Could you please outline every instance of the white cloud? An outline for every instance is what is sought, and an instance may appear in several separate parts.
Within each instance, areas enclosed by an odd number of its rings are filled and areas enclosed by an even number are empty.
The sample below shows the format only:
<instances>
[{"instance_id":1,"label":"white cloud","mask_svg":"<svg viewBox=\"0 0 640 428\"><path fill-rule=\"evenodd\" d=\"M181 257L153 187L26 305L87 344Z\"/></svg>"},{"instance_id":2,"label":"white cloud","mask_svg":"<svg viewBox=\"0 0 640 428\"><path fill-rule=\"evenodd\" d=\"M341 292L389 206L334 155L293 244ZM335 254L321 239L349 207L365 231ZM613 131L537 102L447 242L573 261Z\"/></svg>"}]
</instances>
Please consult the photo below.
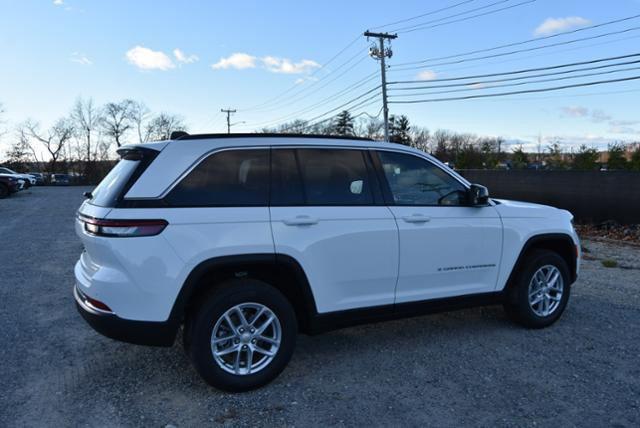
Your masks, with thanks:
<instances>
[{"instance_id":1,"label":"white cloud","mask_svg":"<svg viewBox=\"0 0 640 428\"><path fill-rule=\"evenodd\" d=\"M587 108L579 106L568 106L566 107L562 107L562 109L563 113L567 116L574 117L584 117L588 115L589 111Z\"/></svg>"},{"instance_id":2,"label":"white cloud","mask_svg":"<svg viewBox=\"0 0 640 428\"><path fill-rule=\"evenodd\" d=\"M437 74L435 71L429 70L426 70L422 71L416 75L416 79L421 80L433 80L437 78Z\"/></svg>"},{"instance_id":3,"label":"white cloud","mask_svg":"<svg viewBox=\"0 0 640 428\"><path fill-rule=\"evenodd\" d=\"M266 56L261 59L264 65L267 70L275 73L296 74L306 73L321 66L313 60L304 59L295 63L289 59L270 56Z\"/></svg>"},{"instance_id":4,"label":"white cloud","mask_svg":"<svg viewBox=\"0 0 640 428\"><path fill-rule=\"evenodd\" d=\"M53 0L53 4L57 6L62 6L64 3L64 1L62 0Z\"/></svg>"},{"instance_id":5,"label":"white cloud","mask_svg":"<svg viewBox=\"0 0 640 428\"><path fill-rule=\"evenodd\" d=\"M232 68L242 70L242 69L255 68L256 66L256 57L245 53L233 53L232 55L226 58L221 58L217 63L210 65L214 69L227 69Z\"/></svg>"},{"instance_id":6,"label":"white cloud","mask_svg":"<svg viewBox=\"0 0 640 428\"><path fill-rule=\"evenodd\" d=\"M589 25L591 21L582 17L572 16L574 17L558 18L548 18L534 30L534 36L545 36L571 29Z\"/></svg>"},{"instance_id":7,"label":"white cloud","mask_svg":"<svg viewBox=\"0 0 640 428\"><path fill-rule=\"evenodd\" d=\"M612 117L601 110L593 110L591 114L591 120L596 123L608 121L612 119Z\"/></svg>"},{"instance_id":8,"label":"white cloud","mask_svg":"<svg viewBox=\"0 0 640 428\"><path fill-rule=\"evenodd\" d=\"M301 84L305 83L309 81L317 81L318 79L317 77L311 76L304 76L295 80L294 84L298 85Z\"/></svg>"},{"instance_id":9,"label":"white cloud","mask_svg":"<svg viewBox=\"0 0 640 428\"><path fill-rule=\"evenodd\" d=\"M73 63L74 62L78 63L82 65L92 65L93 63L88 57L83 54L77 52L73 52L70 59Z\"/></svg>"},{"instance_id":10,"label":"white cloud","mask_svg":"<svg viewBox=\"0 0 640 428\"><path fill-rule=\"evenodd\" d=\"M182 51L177 48L173 50L173 53L177 61L180 63L188 64L193 63L199 60L199 58L196 54L187 55Z\"/></svg>"},{"instance_id":11,"label":"white cloud","mask_svg":"<svg viewBox=\"0 0 640 428\"><path fill-rule=\"evenodd\" d=\"M148 48L141 46L135 46L135 47L126 52L126 58L131 64L143 70L168 70L176 67L175 65L169 56L161 51L154 51Z\"/></svg>"},{"instance_id":12,"label":"white cloud","mask_svg":"<svg viewBox=\"0 0 640 428\"><path fill-rule=\"evenodd\" d=\"M609 129L610 134L611 133L618 134L639 135L640 135L640 129L633 128L628 126L616 126L612 125Z\"/></svg>"}]
</instances>

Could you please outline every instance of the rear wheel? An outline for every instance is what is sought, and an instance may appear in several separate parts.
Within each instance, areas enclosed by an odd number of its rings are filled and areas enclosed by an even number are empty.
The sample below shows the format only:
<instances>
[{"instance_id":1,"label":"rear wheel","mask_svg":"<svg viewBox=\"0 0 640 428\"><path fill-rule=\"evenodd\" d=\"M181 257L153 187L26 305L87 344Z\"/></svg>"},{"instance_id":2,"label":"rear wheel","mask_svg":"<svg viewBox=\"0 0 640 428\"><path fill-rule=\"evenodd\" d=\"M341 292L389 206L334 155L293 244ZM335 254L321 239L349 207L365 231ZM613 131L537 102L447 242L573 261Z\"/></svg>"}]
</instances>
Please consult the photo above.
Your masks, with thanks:
<instances>
[{"instance_id":1,"label":"rear wheel","mask_svg":"<svg viewBox=\"0 0 640 428\"><path fill-rule=\"evenodd\" d=\"M570 291L569 269L564 259L554 252L549 250L533 250L526 257L507 293L507 301L505 305L505 310L511 319L529 328L543 328L549 326L559 319L568 302Z\"/></svg>"},{"instance_id":2,"label":"rear wheel","mask_svg":"<svg viewBox=\"0 0 640 428\"><path fill-rule=\"evenodd\" d=\"M0 199L7 197L9 194L9 190L7 186L5 184L1 183L0 184Z\"/></svg>"},{"instance_id":3,"label":"rear wheel","mask_svg":"<svg viewBox=\"0 0 640 428\"><path fill-rule=\"evenodd\" d=\"M193 318L187 333L189 337L188 352L193 363L200 375L211 385L223 390L235 392L246 391L257 388L269 382L279 375L291 358L295 345L297 326L295 314L287 299L275 288L261 281L249 279L229 281L216 288L204 301Z\"/></svg>"}]
</instances>

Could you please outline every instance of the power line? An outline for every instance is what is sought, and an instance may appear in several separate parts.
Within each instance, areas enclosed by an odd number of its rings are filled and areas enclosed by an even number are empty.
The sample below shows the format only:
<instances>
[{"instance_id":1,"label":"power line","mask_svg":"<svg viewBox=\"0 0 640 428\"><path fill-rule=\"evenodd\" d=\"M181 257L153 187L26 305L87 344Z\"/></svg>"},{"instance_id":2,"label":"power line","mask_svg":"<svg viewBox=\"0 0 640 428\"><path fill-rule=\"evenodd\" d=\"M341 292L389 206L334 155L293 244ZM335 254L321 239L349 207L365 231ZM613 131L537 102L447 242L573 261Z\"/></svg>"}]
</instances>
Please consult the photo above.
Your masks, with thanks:
<instances>
[{"instance_id":1,"label":"power line","mask_svg":"<svg viewBox=\"0 0 640 428\"><path fill-rule=\"evenodd\" d=\"M339 106L307 120L308 123L312 123L325 116L338 110L345 109L350 104L368 95L372 92L378 89L380 87L376 87L343 104ZM375 94L369 97L362 101L356 104L349 107L349 109L354 109L360 107L366 103L372 101L379 96Z\"/></svg>"},{"instance_id":2,"label":"power line","mask_svg":"<svg viewBox=\"0 0 640 428\"><path fill-rule=\"evenodd\" d=\"M553 70L555 69L587 65L598 63L631 58L640 56L640 53L634 53L625 55L601 58L585 61L576 62L557 65L533 68L521 69L511 71L485 74L436 79L430 81L429 85L425 86L398 88L396 89L418 89L448 87L458 85L470 85L477 82L472 82L450 85L444 85L432 86L431 83L436 82L445 82L503 76L541 71ZM605 67L610 67L616 65L624 65L633 63L635 62L625 62L618 64L606 65L597 67L566 71L564 72L583 71ZM387 83L390 85L420 83L424 83L424 80L407 80L405 81L395 81ZM527 77L541 77L542 75L526 76ZM478 82L476 83L488 83L486 82Z\"/></svg>"},{"instance_id":3,"label":"power line","mask_svg":"<svg viewBox=\"0 0 640 428\"><path fill-rule=\"evenodd\" d=\"M442 94L475 91L489 89L527 85L574 79L588 77L618 73L639 70L640 67L629 67L625 68L589 73L585 73L576 75L542 79L528 81L522 82L493 85L486 87L482 87L483 83L475 84L479 86L460 89L452 89L441 91L434 91L404 94L401 96L413 97L418 96ZM635 63L640 63L640 61L635 61Z\"/></svg>"},{"instance_id":4,"label":"power line","mask_svg":"<svg viewBox=\"0 0 640 428\"><path fill-rule=\"evenodd\" d=\"M369 27L372 29L379 29L402 23L407 22L421 18L427 16L433 15L443 11L449 10L462 5L476 1L477 0L466 0L456 4L435 10L411 17L386 24L374 27Z\"/></svg>"},{"instance_id":5,"label":"power line","mask_svg":"<svg viewBox=\"0 0 640 428\"><path fill-rule=\"evenodd\" d=\"M452 61L430 64L429 67L444 65L455 64L486 59L512 55L518 53L527 52L558 46L571 44L587 40L591 40L595 39L629 32L639 30L640 26L625 29L577 39L555 43L534 47L495 54L463 59ZM427 66L418 66L414 67L406 67L397 69L397 71L408 70L413 70L427 68ZM392 71L396 68L393 66Z\"/></svg>"},{"instance_id":6,"label":"power line","mask_svg":"<svg viewBox=\"0 0 640 428\"><path fill-rule=\"evenodd\" d=\"M506 59L502 60L464 66L444 68L444 69L438 68L435 70L439 73L450 72L454 72L462 70L474 69L476 68L503 64L521 61L530 60L534 58L545 57L552 55L556 55L568 52L572 52L585 49L617 43L624 41L640 38L640 34L639 35L631 36L597 43L593 43L581 46L576 46L568 48L544 52L533 55L527 55L527 57ZM412 80L415 82L427 83L427 80L423 79L421 80ZM441 79L434 79L438 81Z\"/></svg>"},{"instance_id":7,"label":"power line","mask_svg":"<svg viewBox=\"0 0 640 428\"><path fill-rule=\"evenodd\" d=\"M335 119L335 115L328 118L321 120L317 122L311 123L311 121L306 121L306 125L302 126L301 129L304 130L315 127L321 124ZM383 110L383 108L381 108L376 115L372 115L364 111L363 111L352 116L352 119L355 119L361 116L365 115L371 118L371 119L375 119L379 117ZM373 101L365 104L358 107L352 107L362 109L370 106L377 103L377 99ZM294 128L296 128L300 125L292 124L292 125L283 129L282 132L285 132Z\"/></svg>"},{"instance_id":8,"label":"power line","mask_svg":"<svg viewBox=\"0 0 640 428\"><path fill-rule=\"evenodd\" d=\"M312 73L311 73L310 77L314 76L322 70L323 70L336 59L355 44L360 40L360 35L355 38L335 54L331 58L325 62L317 69ZM262 103L243 109L243 111L247 111L256 109L272 103L288 93L294 89L298 88L298 85L294 84L283 92L276 96ZM323 78L332 73L335 69L323 77Z\"/></svg>"},{"instance_id":9,"label":"power line","mask_svg":"<svg viewBox=\"0 0 640 428\"><path fill-rule=\"evenodd\" d=\"M441 98L417 100L410 100L390 101L390 103L399 104L410 104L435 102L454 101L503 96L553 91L574 88L592 86L604 84L615 83L636 80L640 79L640 76L633 76L624 78L606 80L590 82L546 88L532 89L499 93L488 94L472 95L457 97Z\"/></svg>"},{"instance_id":10,"label":"power line","mask_svg":"<svg viewBox=\"0 0 640 428\"><path fill-rule=\"evenodd\" d=\"M302 94L312 88L316 84L320 82L317 81L303 89L303 90L291 95L291 96L283 99L278 103L266 109L259 109L258 112L265 113L280 109L275 107L285 103L290 106L301 100L304 100L317 93L345 75L367 59L365 55L360 60L356 62L339 74L333 77L331 80L324 82L324 84L303 95ZM353 57L362 56L362 52L358 52L357 56Z\"/></svg>"},{"instance_id":11,"label":"power line","mask_svg":"<svg viewBox=\"0 0 640 428\"><path fill-rule=\"evenodd\" d=\"M631 16L589 26L562 32L546 36L533 38L517 42L497 46L488 48L474 50L456 54L438 57L430 58L418 61L395 64L394 67L426 63L434 61L438 61L481 53L488 52L505 48L517 46L549 39L576 33L606 26L635 19L640 18L640 14Z\"/></svg>"},{"instance_id":12,"label":"power line","mask_svg":"<svg viewBox=\"0 0 640 428\"><path fill-rule=\"evenodd\" d=\"M377 77L377 72L375 72L358 81L344 89L325 98L316 103L273 120L266 121L257 123L251 126L270 126L289 119L298 115L307 113L316 109L321 106L336 100L336 98L342 96L355 90L370 82L373 78Z\"/></svg>"},{"instance_id":13,"label":"power line","mask_svg":"<svg viewBox=\"0 0 640 428\"><path fill-rule=\"evenodd\" d=\"M425 23L411 27L404 27L408 29L396 29L395 31L401 34L435 28L455 23L462 22L472 19L492 14L511 9L528 4L536 2L538 0L526 0L519 3L470 16L449 21L428 25L430 23ZM472 10L473 11L484 9L493 6L510 1L512 0L502 0L486 6ZM462 15L472 11L468 11L466 12L450 16L449 18ZM442 18L431 22L436 22L446 19Z\"/></svg>"}]
</instances>

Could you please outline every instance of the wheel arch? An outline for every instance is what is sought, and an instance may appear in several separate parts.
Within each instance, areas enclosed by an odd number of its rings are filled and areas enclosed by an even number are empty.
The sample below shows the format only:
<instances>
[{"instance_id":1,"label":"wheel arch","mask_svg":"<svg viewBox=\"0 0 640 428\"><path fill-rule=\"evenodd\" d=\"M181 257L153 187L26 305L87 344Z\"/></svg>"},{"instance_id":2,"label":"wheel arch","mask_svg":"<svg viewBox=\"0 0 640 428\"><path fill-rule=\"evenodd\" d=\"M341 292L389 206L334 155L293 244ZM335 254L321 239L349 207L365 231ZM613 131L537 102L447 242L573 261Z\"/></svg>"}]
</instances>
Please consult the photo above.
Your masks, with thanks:
<instances>
[{"instance_id":1,"label":"wheel arch","mask_svg":"<svg viewBox=\"0 0 640 428\"><path fill-rule=\"evenodd\" d=\"M551 233L549 234L541 234L532 236L525 242L506 282L505 291L511 286L518 271L521 267L528 252L535 249L546 249L555 252L563 258L569 267L570 283L576 282L577 274L577 251L576 244L573 239L569 234L559 233Z\"/></svg>"},{"instance_id":2,"label":"wheel arch","mask_svg":"<svg viewBox=\"0 0 640 428\"><path fill-rule=\"evenodd\" d=\"M315 302L309 282L303 268L297 260L290 256L282 254L266 253L249 254L217 257L205 260L198 264L190 273L184 283L173 306L170 316L172 323L178 325L184 321L189 311L199 301L199 297L207 293L223 280L231 278L239 278L248 277L264 281L278 289L289 301L295 311L300 330L304 332L308 331L310 321L317 313Z\"/></svg>"}]
</instances>

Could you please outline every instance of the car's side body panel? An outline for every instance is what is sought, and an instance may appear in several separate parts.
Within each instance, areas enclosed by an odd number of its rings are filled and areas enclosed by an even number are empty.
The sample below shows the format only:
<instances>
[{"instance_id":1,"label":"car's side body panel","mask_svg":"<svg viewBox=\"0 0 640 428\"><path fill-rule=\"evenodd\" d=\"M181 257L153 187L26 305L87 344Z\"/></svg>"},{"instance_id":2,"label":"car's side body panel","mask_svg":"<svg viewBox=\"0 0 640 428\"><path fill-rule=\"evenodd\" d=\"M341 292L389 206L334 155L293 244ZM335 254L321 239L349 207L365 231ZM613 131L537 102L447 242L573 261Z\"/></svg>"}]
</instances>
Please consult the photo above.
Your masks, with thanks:
<instances>
[{"instance_id":1,"label":"car's side body panel","mask_svg":"<svg viewBox=\"0 0 640 428\"><path fill-rule=\"evenodd\" d=\"M318 207L306 206L302 207L271 207L272 226L276 252L290 256L297 260L305 271L310 282L318 312L322 313L362 307L376 306L393 303L398 270L398 235L396 223L388 208L381 206ZM293 225L286 223L304 216L314 220L315 224Z\"/></svg>"}]
</instances>

